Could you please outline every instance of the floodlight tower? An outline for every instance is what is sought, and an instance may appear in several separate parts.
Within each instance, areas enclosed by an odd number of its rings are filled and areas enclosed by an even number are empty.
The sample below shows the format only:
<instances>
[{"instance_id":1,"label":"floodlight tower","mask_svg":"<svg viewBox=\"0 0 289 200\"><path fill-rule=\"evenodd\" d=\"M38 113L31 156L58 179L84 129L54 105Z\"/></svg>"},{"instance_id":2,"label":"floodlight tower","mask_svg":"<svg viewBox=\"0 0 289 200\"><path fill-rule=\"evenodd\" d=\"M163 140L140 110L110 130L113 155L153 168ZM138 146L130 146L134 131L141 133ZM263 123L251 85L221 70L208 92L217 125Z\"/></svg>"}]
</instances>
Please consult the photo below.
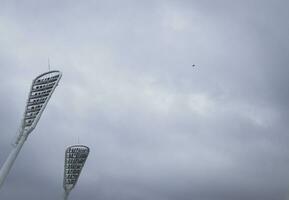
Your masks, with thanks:
<instances>
[{"instance_id":1,"label":"floodlight tower","mask_svg":"<svg viewBox=\"0 0 289 200\"><path fill-rule=\"evenodd\" d=\"M70 192L74 187L76 184L82 169L84 165L89 153L89 149L87 146L81 145L72 145L67 148L65 154L64 174L63 185L64 190L63 199L66 200L68 199L68 196Z\"/></svg>"},{"instance_id":2,"label":"floodlight tower","mask_svg":"<svg viewBox=\"0 0 289 200\"><path fill-rule=\"evenodd\" d=\"M19 129L19 134L14 144L13 143L13 148L7 159L0 170L0 189L3 184L16 158L28 136L35 128L46 106L61 78L62 74L60 71L49 71L38 76L33 80L27 102L23 118L22 117L21 125Z\"/></svg>"}]
</instances>

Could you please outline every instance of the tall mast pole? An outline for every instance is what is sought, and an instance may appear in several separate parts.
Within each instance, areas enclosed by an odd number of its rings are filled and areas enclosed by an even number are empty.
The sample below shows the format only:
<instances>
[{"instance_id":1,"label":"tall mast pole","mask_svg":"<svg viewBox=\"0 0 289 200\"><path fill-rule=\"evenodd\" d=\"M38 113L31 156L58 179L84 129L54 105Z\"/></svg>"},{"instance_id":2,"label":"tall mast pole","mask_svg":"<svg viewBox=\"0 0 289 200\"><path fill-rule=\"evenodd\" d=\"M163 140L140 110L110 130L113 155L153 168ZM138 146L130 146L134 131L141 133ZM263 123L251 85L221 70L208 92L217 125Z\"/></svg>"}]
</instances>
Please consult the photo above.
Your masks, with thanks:
<instances>
[{"instance_id":1,"label":"tall mast pole","mask_svg":"<svg viewBox=\"0 0 289 200\"><path fill-rule=\"evenodd\" d=\"M0 171L0 188L1 188L9 172L12 167L12 166L18 155L26 139L26 137L22 136L19 141L17 145L13 148L8 157L6 161L3 165Z\"/></svg>"},{"instance_id":2,"label":"tall mast pole","mask_svg":"<svg viewBox=\"0 0 289 200\"><path fill-rule=\"evenodd\" d=\"M38 76L33 80L30 91L27 101L25 110L20 129L19 134L8 157L2 166L0 170L0 190L3 184L17 157L22 147L29 135L35 128L49 100L60 80L62 75L60 71L49 71Z\"/></svg>"},{"instance_id":3,"label":"tall mast pole","mask_svg":"<svg viewBox=\"0 0 289 200\"><path fill-rule=\"evenodd\" d=\"M68 198L70 191L66 191L66 189L63 193L63 200L68 200Z\"/></svg>"}]
</instances>

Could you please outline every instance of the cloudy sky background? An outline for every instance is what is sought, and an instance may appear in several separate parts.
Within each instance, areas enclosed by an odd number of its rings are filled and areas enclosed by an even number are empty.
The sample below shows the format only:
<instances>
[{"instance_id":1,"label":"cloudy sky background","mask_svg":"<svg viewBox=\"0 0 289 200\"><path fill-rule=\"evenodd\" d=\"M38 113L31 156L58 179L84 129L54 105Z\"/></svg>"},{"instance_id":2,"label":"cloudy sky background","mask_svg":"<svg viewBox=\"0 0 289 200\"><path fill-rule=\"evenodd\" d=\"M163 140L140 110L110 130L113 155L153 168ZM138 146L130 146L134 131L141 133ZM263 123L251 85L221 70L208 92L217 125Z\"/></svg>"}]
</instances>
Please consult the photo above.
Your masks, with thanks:
<instances>
[{"instance_id":1,"label":"cloudy sky background","mask_svg":"<svg viewBox=\"0 0 289 200\"><path fill-rule=\"evenodd\" d=\"M67 146L80 142L90 147L91 152L77 185L70 195L70 199L131 200L285 200L289 195L289 91L288 87L289 37L289 3L285 0L238 0L144 1L72 1L0 0L0 67L1 71L0 88L0 124L1 128L0 143L0 165L4 162L9 152L23 113L32 78L48 70L46 59L50 58L52 68L63 71L63 76L38 125L25 144L0 192L0 200L37 199L47 200L61 199L63 173L64 151Z\"/></svg>"}]
</instances>

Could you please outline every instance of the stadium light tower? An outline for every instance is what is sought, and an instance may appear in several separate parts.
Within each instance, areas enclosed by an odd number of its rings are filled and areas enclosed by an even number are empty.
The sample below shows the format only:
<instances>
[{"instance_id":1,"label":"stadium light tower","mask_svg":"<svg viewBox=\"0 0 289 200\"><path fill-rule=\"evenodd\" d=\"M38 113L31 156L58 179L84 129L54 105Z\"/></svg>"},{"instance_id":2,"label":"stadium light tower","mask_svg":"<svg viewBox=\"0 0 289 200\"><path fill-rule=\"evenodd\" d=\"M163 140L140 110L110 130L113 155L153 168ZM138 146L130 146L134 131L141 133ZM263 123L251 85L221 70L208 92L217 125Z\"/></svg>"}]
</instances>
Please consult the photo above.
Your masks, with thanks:
<instances>
[{"instance_id":1,"label":"stadium light tower","mask_svg":"<svg viewBox=\"0 0 289 200\"><path fill-rule=\"evenodd\" d=\"M64 200L67 200L70 192L73 189L76 184L82 169L84 165L89 153L89 149L87 146L81 145L74 145L67 148L65 154L64 174L63 183L64 192L63 197Z\"/></svg>"},{"instance_id":2,"label":"stadium light tower","mask_svg":"<svg viewBox=\"0 0 289 200\"><path fill-rule=\"evenodd\" d=\"M7 159L0 170L0 189L3 184L16 158L28 136L32 132L36 126L46 106L61 78L62 74L60 71L49 71L38 76L33 80L27 102L23 118L22 117L21 125L19 129L19 134L14 144L13 143L13 148Z\"/></svg>"}]
</instances>

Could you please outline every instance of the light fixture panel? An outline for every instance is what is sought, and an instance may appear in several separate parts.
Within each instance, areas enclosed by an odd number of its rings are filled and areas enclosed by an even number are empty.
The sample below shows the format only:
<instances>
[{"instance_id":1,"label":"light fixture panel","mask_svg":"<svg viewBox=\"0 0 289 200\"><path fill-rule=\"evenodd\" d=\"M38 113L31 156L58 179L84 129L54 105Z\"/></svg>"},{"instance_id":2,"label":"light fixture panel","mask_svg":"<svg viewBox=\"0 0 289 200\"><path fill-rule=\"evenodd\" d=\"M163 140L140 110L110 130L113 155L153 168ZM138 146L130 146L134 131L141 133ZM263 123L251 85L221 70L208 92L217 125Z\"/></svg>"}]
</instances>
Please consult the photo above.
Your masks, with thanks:
<instances>
[{"instance_id":1,"label":"light fixture panel","mask_svg":"<svg viewBox=\"0 0 289 200\"><path fill-rule=\"evenodd\" d=\"M20 133L15 143L16 145L20 139L22 135L28 136L29 132L30 134L36 126L49 100L60 80L63 74L59 71L53 70L55 71L50 71L42 74L38 76L33 80L26 105L26 106L20 129Z\"/></svg>"},{"instance_id":2,"label":"light fixture panel","mask_svg":"<svg viewBox=\"0 0 289 200\"><path fill-rule=\"evenodd\" d=\"M64 174L63 186L65 190L65 191L69 191L73 189L73 188L76 184L82 169L84 165L89 153L89 149L87 146L81 145L74 145L67 148L65 154Z\"/></svg>"}]
</instances>

